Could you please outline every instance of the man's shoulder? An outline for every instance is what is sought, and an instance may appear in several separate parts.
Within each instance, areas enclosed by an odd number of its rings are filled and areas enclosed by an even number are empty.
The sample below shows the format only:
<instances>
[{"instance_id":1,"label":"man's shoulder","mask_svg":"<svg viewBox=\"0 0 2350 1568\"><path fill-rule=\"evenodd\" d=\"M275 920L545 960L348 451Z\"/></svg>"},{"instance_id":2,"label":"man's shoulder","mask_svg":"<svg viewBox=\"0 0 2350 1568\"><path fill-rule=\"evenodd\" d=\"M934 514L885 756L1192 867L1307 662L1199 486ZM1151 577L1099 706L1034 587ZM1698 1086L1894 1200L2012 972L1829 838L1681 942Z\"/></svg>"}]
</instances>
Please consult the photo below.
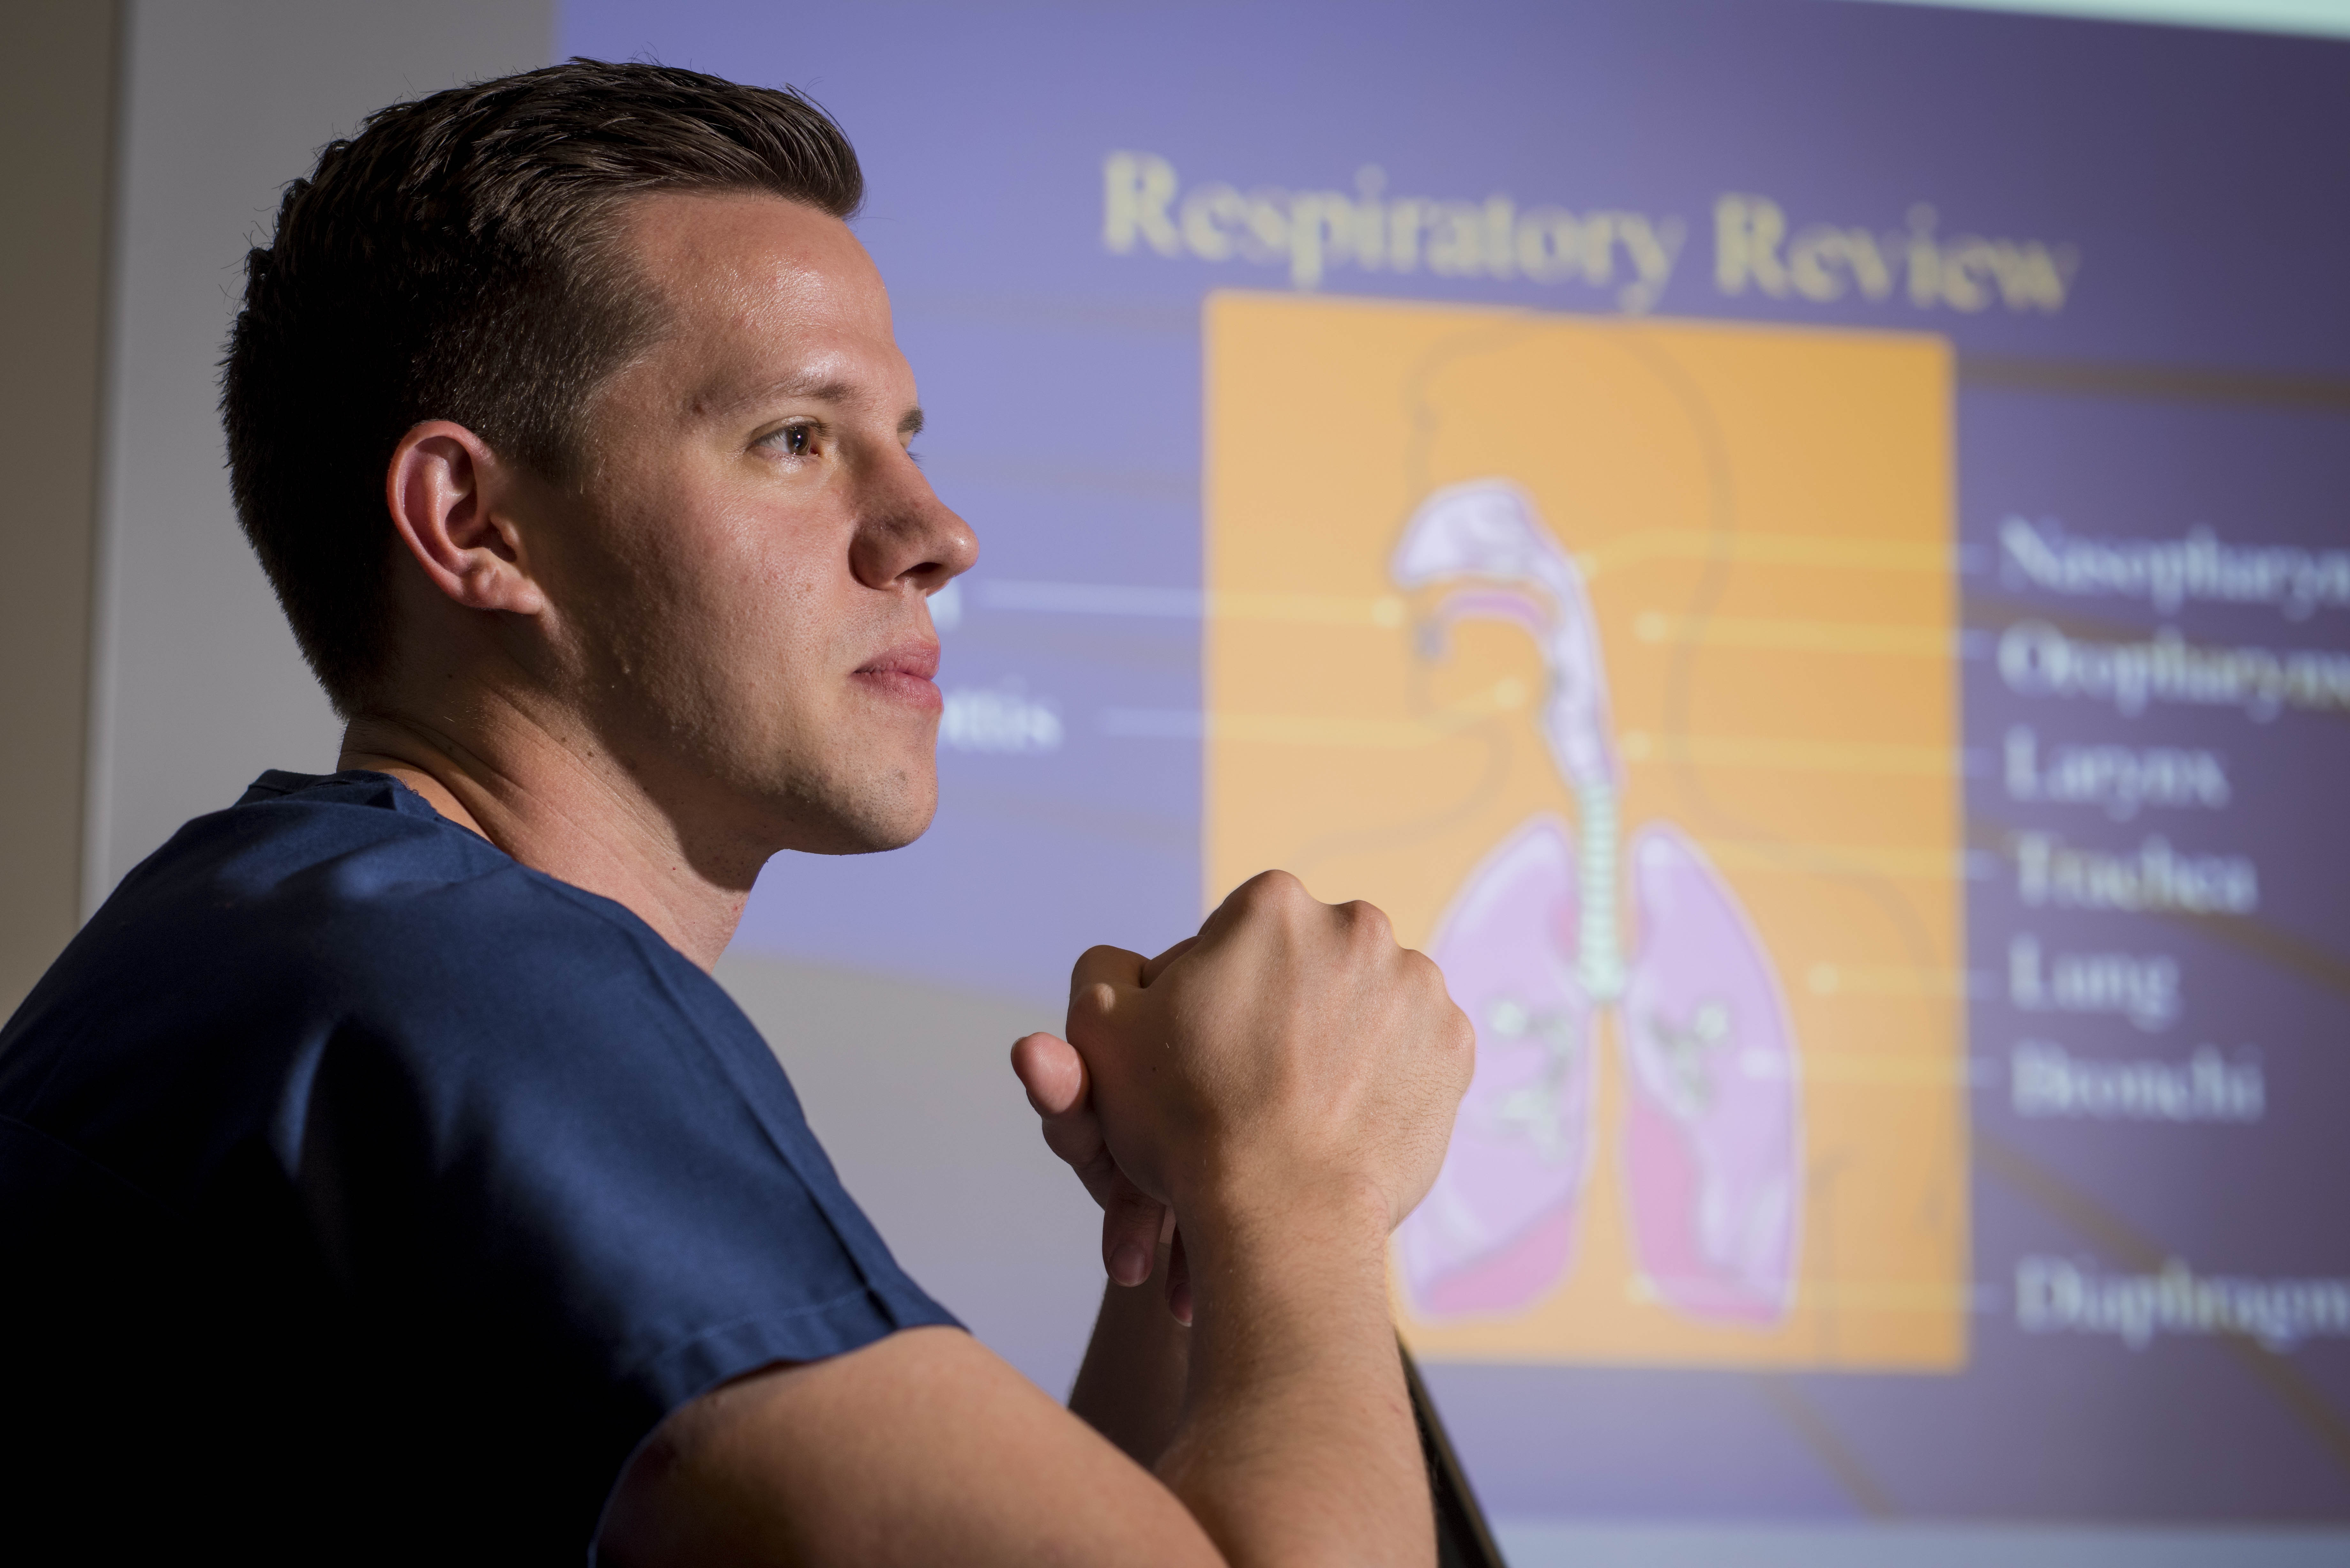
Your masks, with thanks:
<instances>
[{"instance_id":1,"label":"man's shoulder","mask_svg":"<svg viewBox=\"0 0 2350 1568\"><path fill-rule=\"evenodd\" d=\"M349 1061L421 1114L479 1116L519 1097L622 1091L650 1065L690 1063L689 1077L734 1079L769 1064L752 1028L719 987L624 908L521 865L380 774L316 777L267 774L234 807L195 819L127 877L0 1033L0 1111L69 1136L140 1106L140 1118L201 1119L222 1131L285 1118L322 1060Z\"/></svg>"},{"instance_id":2,"label":"man's shoulder","mask_svg":"<svg viewBox=\"0 0 2350 1568\"><path fill-rule=\"evenodd\" d=\"M403 785L381 774L354 773L319 777L266 773L234 807L193 820L128 878L84 934L140 972L174 949L209 953L215 981L294 992L336 1007L452 1005L473 1014L506 1006L537 1014L591 1007L616 986L633 985L676 1002L704 1002L714 988L689 984L702 974L625 907L524 866L477 835L449 822Z\"/></svg>"},{"instance_id":3,"label":"man's shoulder","mask_svg":"<svg viewBox=\"0 0 2350 1568\"><path fill-rule=\"evenodd\" d=\"M711 1386L775 1362L818 1361L913 1324L952 1322L904 1275L836 1179L778 1065L718 985L623 908L522 866L375 775L307 781L278 775L231 809L194 821L131 876L0 1036L0 1241L32 1282L0 1303L0 1327L31 1324L65 1379L47 1408L73 1407L92 1390L182 1391L208 1420L220 1408L304 1452L424 1455L435 1486L449 1446L488 1466L527 1449L524 1484L556 1487L586 1537L611 1478L661 1417ZM443 1425L488 1389L512 1418L452 1440Z\"/></svg>"}]
</instances>

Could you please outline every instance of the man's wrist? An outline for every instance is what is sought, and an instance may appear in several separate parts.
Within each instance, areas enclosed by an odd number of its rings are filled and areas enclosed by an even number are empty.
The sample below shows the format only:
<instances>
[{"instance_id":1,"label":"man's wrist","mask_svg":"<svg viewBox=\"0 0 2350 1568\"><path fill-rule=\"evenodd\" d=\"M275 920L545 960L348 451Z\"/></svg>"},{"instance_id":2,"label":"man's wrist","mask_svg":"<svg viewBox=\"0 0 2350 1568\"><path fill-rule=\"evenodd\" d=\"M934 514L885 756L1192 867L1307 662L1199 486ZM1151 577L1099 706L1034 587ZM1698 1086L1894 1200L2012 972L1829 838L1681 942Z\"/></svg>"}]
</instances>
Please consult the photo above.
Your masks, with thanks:
<instances>
[{"instance_id":1,"label":"man's wrist","mask_svg":"<svg viewBox=\"0 0 2350 1568\"><path fill-rule=\"evenodd\" d=\"M1204 1312L1213 1299L1291 1282L1304 1286L1323 1303L1335 1303L1349 1285L1376 1289L1384 1312L1387 1241L1393 1220L1387 1193L1367 1180L1347 1179L1273 1192L1263 1188L1211 1196L1190 1211L1176 1208L1193 1288Z\"/></svg>"}]
</instances>

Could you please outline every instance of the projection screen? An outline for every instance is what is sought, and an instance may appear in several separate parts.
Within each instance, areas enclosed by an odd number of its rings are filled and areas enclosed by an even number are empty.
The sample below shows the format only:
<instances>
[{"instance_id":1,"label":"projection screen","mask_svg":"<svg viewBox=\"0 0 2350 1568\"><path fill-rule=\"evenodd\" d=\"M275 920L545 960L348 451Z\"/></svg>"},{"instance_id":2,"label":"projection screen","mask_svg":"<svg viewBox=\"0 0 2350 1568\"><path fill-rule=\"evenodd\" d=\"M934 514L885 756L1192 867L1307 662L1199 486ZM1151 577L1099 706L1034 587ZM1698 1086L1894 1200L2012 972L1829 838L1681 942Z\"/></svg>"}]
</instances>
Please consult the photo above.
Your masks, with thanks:
<instances>
[{"instance_id":1,"label":"projection screen","mask_svg":"<svg viewBox=\"0 0 2350 1568\"><path fill-rule=\"evenodd\" d=\"M941 815L927 840L880 860L779 862L753 900L736 949L1049 1003L1084 946L1163 947L1253 870L1284 865L1325 898L1369 898L1438 960L1480 1032L1480 1067L1438 1189L1396 1240L1395 1304L1480 1492L1522 1563L1762 1526L1801 1532L1805 1561L1932 1562L1936 1530L2013 1529L2018 1561L2339 1561L2350 1519L2350 1153L2332 1114L2350 1098L2350 847L2327 825L2350 776L2349 46L2202 31L1802 0L1482 5L857 6L808 14L723 0L566 6L558 53L650 57L810 91L847 126L871 182L859 232L888 279L931 424L917 451L983 541L981 565L935 606L946 649Z\"/></svg>"}]
</instances>

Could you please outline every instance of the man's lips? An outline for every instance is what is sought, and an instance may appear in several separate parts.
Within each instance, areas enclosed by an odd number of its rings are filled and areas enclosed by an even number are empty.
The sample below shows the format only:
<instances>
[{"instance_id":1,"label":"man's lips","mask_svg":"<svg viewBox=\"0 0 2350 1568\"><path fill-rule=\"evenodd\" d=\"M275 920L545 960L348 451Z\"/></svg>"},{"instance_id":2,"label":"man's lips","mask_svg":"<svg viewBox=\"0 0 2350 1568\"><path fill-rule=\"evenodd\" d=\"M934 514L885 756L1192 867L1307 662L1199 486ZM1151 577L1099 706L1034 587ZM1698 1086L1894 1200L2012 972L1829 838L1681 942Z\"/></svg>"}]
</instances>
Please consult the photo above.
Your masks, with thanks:
<instances>
[{"instance_id":1,"label":"man's lips","mask_svg":"<svg viewBox=\"0 0 2350 1568\"><path fill-rule=\"evenodd\" d=\"M859 684L879 694L935 711L942 706L942 700L933 681L940 661L940 643L925 639L904 641L859 666L852 674Z\"/></svg>"}]
</instances>

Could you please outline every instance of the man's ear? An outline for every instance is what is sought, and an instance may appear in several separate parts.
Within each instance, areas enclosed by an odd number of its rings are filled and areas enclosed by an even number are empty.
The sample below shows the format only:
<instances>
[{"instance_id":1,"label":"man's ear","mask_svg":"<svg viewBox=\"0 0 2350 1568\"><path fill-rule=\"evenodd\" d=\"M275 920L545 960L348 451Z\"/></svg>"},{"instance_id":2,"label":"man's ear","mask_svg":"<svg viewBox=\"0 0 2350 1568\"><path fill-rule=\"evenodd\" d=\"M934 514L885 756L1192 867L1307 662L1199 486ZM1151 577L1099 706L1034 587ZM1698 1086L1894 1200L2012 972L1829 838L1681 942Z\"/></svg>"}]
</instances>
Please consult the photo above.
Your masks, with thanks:
<instances>
[{"instance_id":1,"label":"man's ear","mask_svg":"<svg viewBox=\"0 0 2350 1568\"><path fill-rule=\"evenodd\" d=\"M451 421L421 421L404 434L391 457L387 472L387 500L390 516L405 547L434 586L453 602L470 608L536 615L546 608L545 594L528 570L508 508L515 475L475 433Z\"/></svg>"}]
</instances>

